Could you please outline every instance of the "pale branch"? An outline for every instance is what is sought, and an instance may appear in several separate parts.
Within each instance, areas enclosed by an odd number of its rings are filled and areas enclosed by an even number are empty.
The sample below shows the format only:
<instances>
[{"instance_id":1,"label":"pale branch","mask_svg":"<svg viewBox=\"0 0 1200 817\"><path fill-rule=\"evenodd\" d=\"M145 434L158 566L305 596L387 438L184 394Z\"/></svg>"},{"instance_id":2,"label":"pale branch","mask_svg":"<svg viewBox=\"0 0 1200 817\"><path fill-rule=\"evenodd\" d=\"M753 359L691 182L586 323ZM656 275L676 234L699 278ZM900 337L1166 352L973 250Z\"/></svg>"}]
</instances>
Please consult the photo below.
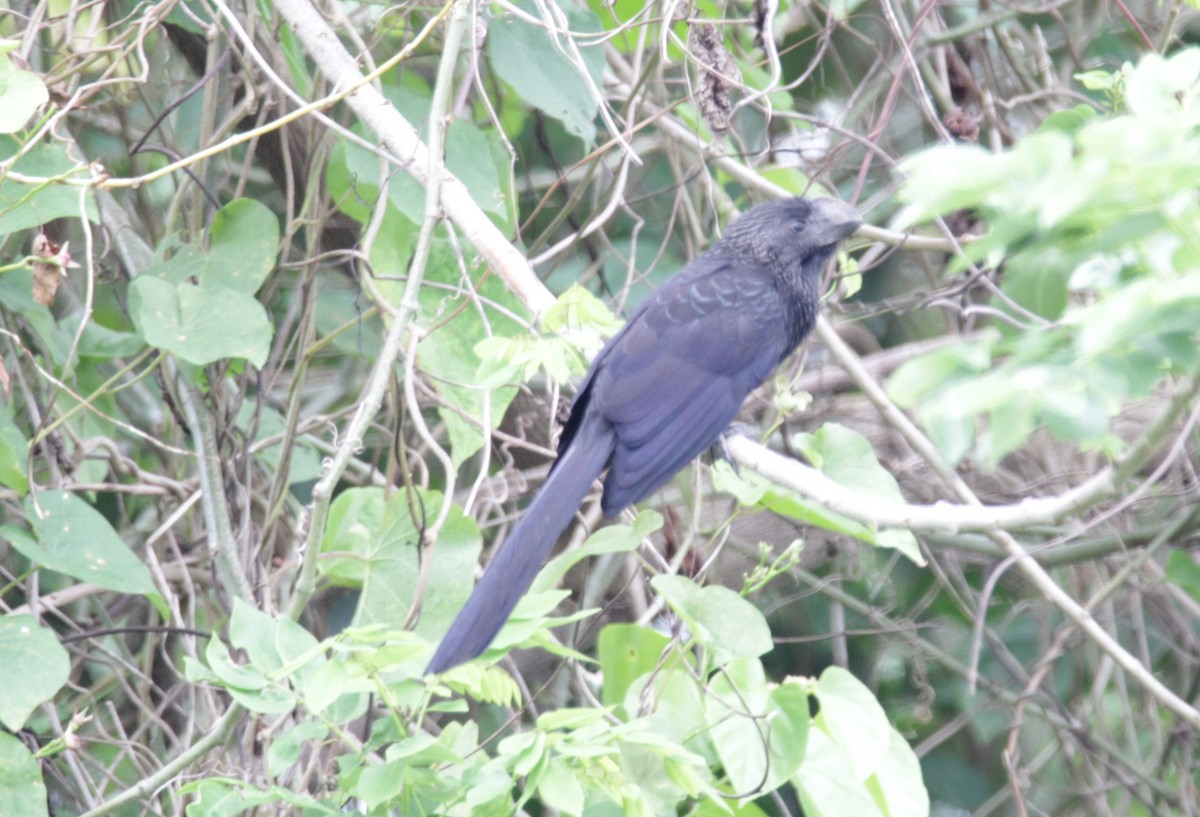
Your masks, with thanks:
<instances>
[{"instance_id":1,"label":"pale branch","mask_svg":"<svg viewBox=\"0 0 1200 817\"><path fill-rule=\"evenodd\" d=\"M325 465L321 478L313 488L309 523L300 571L287 612L290 618L299 618L316 587L316 563L333 492L351 460L360 449L367 429L380 408L404 349L404 340L419 305L418 296L438 217L439 192L444 206L452 178L445 169L440 146L434 151L427 150L413 131L411 135L421 148L420 159L423 163L418 179L427 190L425 215L399 305L391 319L384 341L353 416L344 431L333 456ZM460 34L445 47L456 47L461 37L462 16L460 7L451 11L451 31ZM444 133L444 120L436 115L431 117L430 132L439 143ZM352 107L357 96L378 93L371 85L364 85L348 99ZM444 90L439 98L443 109L448 101L448 90ZM396 118L403 121L388 103ZM463 187L467 200L474 204ZM406 167L416 177L415 169ZM343 81L335 78L335 85ZM485 222L487 217L478 212Z\"/></svg>"},{"instance_id":2,"label":"pale branch","mask_svg":"<svg viewBox=\"0 0 1200 817\"><path fill-rule=\"evenodd\" d=\"M424 218L401 301L401 311L396 320L406 320L418 311L421 283L439 219L439 201L447 170L444 159L445 135L456 65L465 31L467 14L466 3L459 1L449 15L431 105L429 120L429 142L433 149L428 152L428 167ZM433 556L440 532L452 508L457 472L450 457L438 443L424 422L415 393L417 347L419 343L418 333L414 332L405 358L402 391L410 413L410 420L435 456L442 462L445 478L442 503L435 520L422 531L420 544L424 549L414 598L404 623L405 628L415 626L428 583Z\"/></svg>"},{"instance_id":3,"label":"pale branch","mask_svg":"<svg viewBox=\"0 0 1200 817\"><path fill-rule=\"evenodd\" d=\"M362 85L344 101L376 135L393 156L398 157L403 169L425 187L430 183L428 149L417 131L374 86L362 84L363 76L356 62L314 6L305 0L284 0L276 4L277 11L292 27L298 40L321 70L337 88ZM451 173L446 172L441 183L441 205L448 217L509 287L534 313L541 314L554 303L554 297L535 274L523 255L492 222L472 198L466 186Z\"/></svg>"}]
</instances>

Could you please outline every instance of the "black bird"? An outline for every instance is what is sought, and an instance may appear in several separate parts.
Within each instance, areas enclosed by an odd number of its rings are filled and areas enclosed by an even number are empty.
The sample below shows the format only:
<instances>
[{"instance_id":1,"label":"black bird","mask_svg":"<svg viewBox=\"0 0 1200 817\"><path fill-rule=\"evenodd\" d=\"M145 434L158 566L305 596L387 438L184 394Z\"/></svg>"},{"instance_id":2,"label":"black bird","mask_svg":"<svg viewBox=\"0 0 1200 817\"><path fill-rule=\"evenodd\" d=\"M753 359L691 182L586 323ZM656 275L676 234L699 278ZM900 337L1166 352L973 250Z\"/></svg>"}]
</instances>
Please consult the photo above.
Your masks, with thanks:
<instances>
[{"instance_id":1,"label":"black bird","mask_svg":"<svg viewBox=\"0 0 1200 817\"><path fill-rule=\"evenodd\" d=\"M441 642L426 672L439 673L482 654L505 622L603 470L608 467L600 506L607 518L651 494L700 453L712 445L737 414L747 394L762 382L809 334L817 315L823 268L839 242L857 229L862 220L853 208L836 200L793 198L758 205L735 222L713 246L649 296L596 357L580 386L559 443L559 455L544 485L495 557Z\"/></svg>"}]
</instances>

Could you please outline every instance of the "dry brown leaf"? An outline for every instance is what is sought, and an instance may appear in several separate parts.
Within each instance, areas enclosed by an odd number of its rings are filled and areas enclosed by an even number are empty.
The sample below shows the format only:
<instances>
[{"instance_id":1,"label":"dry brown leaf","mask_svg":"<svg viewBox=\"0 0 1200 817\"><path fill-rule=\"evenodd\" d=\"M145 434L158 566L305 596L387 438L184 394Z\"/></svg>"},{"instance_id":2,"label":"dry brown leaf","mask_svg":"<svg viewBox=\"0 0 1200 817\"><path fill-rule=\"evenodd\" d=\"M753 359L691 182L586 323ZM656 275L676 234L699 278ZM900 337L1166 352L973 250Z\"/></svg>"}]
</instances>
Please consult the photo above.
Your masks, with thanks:
<instances>
[{"instance_id":1,"label":"dry brown leaf","mask_svg":"<svg viewBox=\"0 0 1200 817\"><path fill-rule=\"evenodd\" d=\"M734 81L740 78L740 72L732 56L724 46L717 27L710 23L698 23L690 27L688 41L689 50L700 66L696 103L711 132L718 139L728 131L732 114L731 89Z\"/></svg>"},{"instance_id":2,"label":"dry brown leaf","mask_svg":"<svg viewBox=\"0 0 1200 817\"><path fill-rule=\"evenodd\" d=\"M44 233L40 233L33 239L32 254L36 259L47 259L33 261L32 266L33 279L32 294L36 302L45 305L52 304L66 269L72 266L67 244L60 246L51 241Z\"/></svg>"}]
</instances>

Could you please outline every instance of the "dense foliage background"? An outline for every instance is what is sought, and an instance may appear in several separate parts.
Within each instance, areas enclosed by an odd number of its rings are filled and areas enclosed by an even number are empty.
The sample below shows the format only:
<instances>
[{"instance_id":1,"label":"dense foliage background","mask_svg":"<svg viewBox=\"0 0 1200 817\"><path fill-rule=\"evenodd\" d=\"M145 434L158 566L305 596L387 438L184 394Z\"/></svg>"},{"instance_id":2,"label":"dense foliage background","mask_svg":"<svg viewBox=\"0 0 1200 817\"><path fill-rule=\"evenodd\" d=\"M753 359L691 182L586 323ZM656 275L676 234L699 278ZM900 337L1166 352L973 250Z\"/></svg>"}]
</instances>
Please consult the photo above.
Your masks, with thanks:
<instances>
[{"instance_id":1,"label":"dense foliage background","mask_svg":"<svg viewBox=\"0 0 1200 817\"><path fill-rule=\"evenodd\" d=\"M555 1L425 4L15 1L0 19L0 814L302 814L1193 815L1199 811L1200 593L1195 425L1200 413L1200 52L1192 3L1056 2L1027 4ZM770 196L833 195L859 204L868 223L838 257L816 335L745 407L757 439L731 439L729 462L698 463L641 508L605 528L593 502L486 658L434 681L420 677L430 648L470 591L484 547L500 540L546 472L572 380L633 304L705 248L737 212Z\"/></svg>"}]
</instances>

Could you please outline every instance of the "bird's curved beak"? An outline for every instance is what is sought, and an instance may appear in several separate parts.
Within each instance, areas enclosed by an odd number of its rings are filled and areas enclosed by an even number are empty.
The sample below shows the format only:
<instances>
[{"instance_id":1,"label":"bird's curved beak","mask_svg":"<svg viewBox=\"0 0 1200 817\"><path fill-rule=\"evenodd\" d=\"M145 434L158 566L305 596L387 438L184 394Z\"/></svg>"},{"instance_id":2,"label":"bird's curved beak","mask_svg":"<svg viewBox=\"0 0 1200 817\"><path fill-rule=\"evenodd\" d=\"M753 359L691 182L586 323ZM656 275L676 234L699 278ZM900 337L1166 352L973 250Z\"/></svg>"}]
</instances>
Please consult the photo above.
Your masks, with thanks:
<instances>
[{"instance_id":1,"label":"bird's curved beak","mask_svg":"<svg viewBox=\"0 0 1200 817\"><path fill-rule=\"evenodd\" d=\"M821 198L813 201L814 209L809 226L815 238L814 243L819 246L833 245L854 233L863 222L861 216L855 208L839 200L828 198Z\"/></svg>"}]
</instances>

